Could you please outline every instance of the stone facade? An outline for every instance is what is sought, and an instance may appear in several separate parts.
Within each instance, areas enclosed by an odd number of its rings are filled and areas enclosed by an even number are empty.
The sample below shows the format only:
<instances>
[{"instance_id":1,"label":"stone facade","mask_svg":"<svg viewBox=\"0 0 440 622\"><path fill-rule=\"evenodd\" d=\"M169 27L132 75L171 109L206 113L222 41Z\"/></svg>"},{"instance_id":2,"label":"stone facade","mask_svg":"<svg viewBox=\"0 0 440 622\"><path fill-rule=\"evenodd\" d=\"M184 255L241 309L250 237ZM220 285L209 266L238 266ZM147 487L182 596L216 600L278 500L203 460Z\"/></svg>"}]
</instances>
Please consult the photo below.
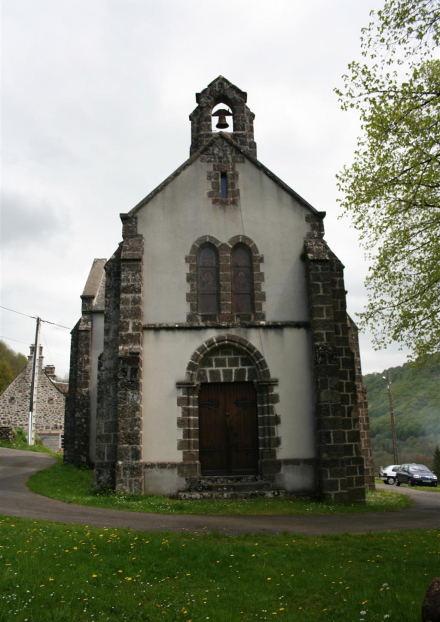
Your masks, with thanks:
<instances>
[{"instance_id":1,"label":"stone facade","mask_svg":"<svg viewBox=\"0 0 440 622\"><path fill-rule=\"evenodd\" d=\"M83 463L92 463L91 449L92 411L94 405L91 396L93 384L97 385L97 377L93 378L92 369L92 349L94 329L96 325L96 317L103 314L104 308L105 285L103 275L106 259L95 259L81 298L82 302L82 316L72 331L69 385L69 391L66 403L64 458L65 462L74 464L78 466ZM102 343L98 347L98 352L102 351ZM96 420L93 425L94 430L96 426Z\"/></svg>"},{"instance_id":2,"label":"stone facade","mask_svg":"<svg viewBox=\"0 0 440 622\"><path fill-rule=\"evenodd\" d=\"M191 157L127 214L121 214L123 242L109 261L95 260L83 297L82 317L72 334L70 393L66 411L66 461L78 464L86 460L95 465L95 484L101 488L111 487L119 492L177 494L202 475L199 396L201 389L229 392L235 382L253 386L257 448L243 449L259 456L252 476L287 492L315 493L334 501L364 501L372 467L366 396L362 382L357 330L348 317L342 264L324 242L324 216L257 160L253 128L254 115L246 105L247 95L221 76L196 96L198 105L191 115ZM211 113L218 104L228 105L232 112L232 132L213 132ZM205 248L210 259L201 259Z\"/></svg>"},{"instance_id":3,"label":"stone facade","mask_svg":"<svg viewBox=\"0 0 440 622\"><path fill-rule=\"evenodd\" d=\"M43 347L39 345L39 351L37 360L33 421L34 433L40 436L43 444L55 450L60 449L64 432L64 416L67 384L58 382L56 378L55 369L53 365L44 366ZM6 389L0 397L0 427L21 428L27 432L29 416L31 380L34 346L30 346L30 353L26 367Z\"/></svg>"}]
</instances>

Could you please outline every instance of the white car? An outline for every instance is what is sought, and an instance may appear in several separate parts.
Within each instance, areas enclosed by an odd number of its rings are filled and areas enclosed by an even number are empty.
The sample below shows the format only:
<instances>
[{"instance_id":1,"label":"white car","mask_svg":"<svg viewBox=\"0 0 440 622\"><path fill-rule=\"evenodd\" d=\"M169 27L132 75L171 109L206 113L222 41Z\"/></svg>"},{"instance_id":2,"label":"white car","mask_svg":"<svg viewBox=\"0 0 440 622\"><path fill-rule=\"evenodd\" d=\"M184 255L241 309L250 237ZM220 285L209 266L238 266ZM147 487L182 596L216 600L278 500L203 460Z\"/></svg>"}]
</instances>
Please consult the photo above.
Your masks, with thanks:
<instances>
[{"instance_id":1,"label":"white car","mask_svg":"<svg viewBox=\"0 0 440 622\"><path fill-rule=\"evenodd\" d=\"M395 484L396 480L396 473L399 469L401 465L390 465L383 469L381 468L379 475L382 480L387 484L391 485Z\"/></svg>"}]
</instances>

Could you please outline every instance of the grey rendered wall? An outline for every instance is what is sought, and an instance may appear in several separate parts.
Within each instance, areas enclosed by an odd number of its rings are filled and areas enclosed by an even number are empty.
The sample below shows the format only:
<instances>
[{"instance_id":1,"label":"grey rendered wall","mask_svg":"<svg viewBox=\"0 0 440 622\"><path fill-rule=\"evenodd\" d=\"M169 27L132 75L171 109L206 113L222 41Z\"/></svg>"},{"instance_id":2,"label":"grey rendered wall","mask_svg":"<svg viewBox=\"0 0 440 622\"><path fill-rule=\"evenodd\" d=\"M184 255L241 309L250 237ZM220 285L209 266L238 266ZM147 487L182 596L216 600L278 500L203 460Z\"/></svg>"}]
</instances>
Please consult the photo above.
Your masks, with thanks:
<instances>
[{"instance_id":1,"label":"grey rendered wall","mask_svg":"<svg viewBox=\"0 0 440 622\"><path fill-rule=\"evenodd\" d=\"M175 322L185 322L189 306L186 300L187 287L185 258L196 238L205 235L211 235L225 243L233 236L243 234L251 238L257 245L260 253L264 255L262 269L265 273L266 319L270 321L283 321L287 320L306 321L308 316L305 270L301 257L305 237L310 228L305 220L306 210L261 171L248 161L236 164L240 197L238 206L214 206L211 199L206 196L210 186L206 176L212 169L212 164L196 161L138 212L138 233L144 236L145 243L144 266L144 289L146 293L144 305L144 323ZM160 270L154 268L160 265Z\"/></svg>"},{"instance_id":2,"label":"grey rendered wall","mask_svg":"<svg viewBox=\"0 0 440 622\"><path fill-rule=\"evenodd\" d=\"M177 420L181 415L181 409L177 405L177 398L182 394L175 381L184 380L186 367L194 351L205 341L222 331L215 329L204 330L144 331L144 352L148 352L143 365L143 397L144 412L148 413L144 420L142 461L147 462L180 462L183 454L177 448L177 442L181 437L181 431L177 427ZM310 370L310 352L308 331L304 329L289 328L264 330L239 328L231 329L226 332L245 338L264 354L272 377L278 379L277 393L280 399L275 408L282 421L276 434L283 439L278 452L278 458L310 459L315 457L315 435L313 411L313 391Z\"/></svg>"}]
</instances>

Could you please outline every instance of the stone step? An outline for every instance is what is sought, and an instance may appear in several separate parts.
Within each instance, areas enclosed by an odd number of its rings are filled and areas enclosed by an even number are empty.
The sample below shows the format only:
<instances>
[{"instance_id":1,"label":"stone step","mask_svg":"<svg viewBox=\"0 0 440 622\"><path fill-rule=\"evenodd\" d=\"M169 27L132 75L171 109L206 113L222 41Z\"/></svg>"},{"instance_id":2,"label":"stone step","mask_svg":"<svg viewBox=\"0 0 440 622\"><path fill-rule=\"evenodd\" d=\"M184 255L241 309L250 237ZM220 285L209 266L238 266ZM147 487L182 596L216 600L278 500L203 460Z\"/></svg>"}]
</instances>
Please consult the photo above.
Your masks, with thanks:
<instances>
[{"instance_id":1,"label":"stone step","mask_svg":"<svg viewBox=\"0 0 440 622\"><path fill-rule=\"evenodd\" d=\"M268 497L281 496L283 491L273 489L273 483L257 475L248 475L246 476L211 476L187 478L188 488L178 494L178 498L187 500L192 499L243 499L259 497Z\"/></svg>"},{"instance_id":2,"label":"stone step","mask_svg":"<svg viewBox=\"0 0 440 622\"><path fill-rule=\"evenodd\" d=\"M212 491L185 491L179 492L177 496L179 500L192 500L215 499L222 499L226 500L231 499L250 499L259 497L270 498L285 496L285 491L281 490L270 490L248 491L229 491L223 492L210 490Z\"/></svg>"},{"instance_id":3,"label":"stone step","mask_svg":"<svg viewBox=\"0 0 440 622\"><path fill-rule=\"evenodd\" d=\"M268 481L260 481L258 482L216 482L208 482L191 484L188 488L189 491L200 492L206 492L210 491L217 492L246 492L270 490L272 489L272 483Z\"/></svg>"}]
</instances>

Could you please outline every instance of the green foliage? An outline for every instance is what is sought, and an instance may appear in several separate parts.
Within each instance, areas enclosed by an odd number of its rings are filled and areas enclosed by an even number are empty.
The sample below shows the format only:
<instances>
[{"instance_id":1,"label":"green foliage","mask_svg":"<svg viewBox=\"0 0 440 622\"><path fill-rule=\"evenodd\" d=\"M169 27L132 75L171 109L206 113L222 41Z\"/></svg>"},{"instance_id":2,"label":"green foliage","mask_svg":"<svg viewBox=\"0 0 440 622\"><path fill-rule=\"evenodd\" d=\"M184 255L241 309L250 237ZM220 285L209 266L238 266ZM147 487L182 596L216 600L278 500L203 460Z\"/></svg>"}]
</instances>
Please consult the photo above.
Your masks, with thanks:
<instances>
[{"instance_id":1,"label":"green foliage","mask_svg":"<svg viewBox=\"0 0 440 622\"><path fill-rule=\"evenodd\" d=\"M434 473L440 476L440 449L439 445L437 445L433 456L433 469Z\"/></svg>"},{"instance_id":2,"label":"green foliage","mask_svg":"<svg viewBox=\"0 0 440 622\"><path fill-rule=\"evenodd\" d=\"M440 242L440 71L440 61L434 58L434 52L440 41L440 0L389 0L363 31L361 42L364 61L350 63L343 91L337 89L343 109L353 108L359 111L362 127L353 163L337 176L339 188L345 197L341 201L345 214L350 216L371 264L366 282L370 302L361 316L361 327L369 327L373 332L376 347L380 348L393 341L405 344L420 361L439 351L440 337Z\"/></svg>"},{"instance_id":3,"label":"green foliage","mask_svg":"<svg viewBox=\"0 0 440 622\"><path fill-rule=\"evenodd\" d=\"M4 361L0 361L0 395L14 379L14 375L8 362Z\"/></svg>"},{"instance_id":4,"label":"green foliage","mask_svg":"<svg viewBox=\"0 0 440 622\"><path fill-rule=\"evenodd\" d=\"M26 367L27 359L23 354L17 354L2 341L0 341L0 395L4 391L20 372Z\"/></svg>"},{"instance_id":5,"label":"green foliage","mask_svg":"<svg viewBox=\"0 0 440 622\"><path fill-rule=\"evenodd\" d=\"M408 364L390 369L398 450L400 462L419 462L431 467L433 454L436 446L440 443L440 355L432 358L430 368L420 369ZM383 377L387 375L385 371L364 376L369 406L370 424L375 465L377 471L380 465L385 466L394 462L393 457L387 384Z\"/></svg>"}]
</instances>

